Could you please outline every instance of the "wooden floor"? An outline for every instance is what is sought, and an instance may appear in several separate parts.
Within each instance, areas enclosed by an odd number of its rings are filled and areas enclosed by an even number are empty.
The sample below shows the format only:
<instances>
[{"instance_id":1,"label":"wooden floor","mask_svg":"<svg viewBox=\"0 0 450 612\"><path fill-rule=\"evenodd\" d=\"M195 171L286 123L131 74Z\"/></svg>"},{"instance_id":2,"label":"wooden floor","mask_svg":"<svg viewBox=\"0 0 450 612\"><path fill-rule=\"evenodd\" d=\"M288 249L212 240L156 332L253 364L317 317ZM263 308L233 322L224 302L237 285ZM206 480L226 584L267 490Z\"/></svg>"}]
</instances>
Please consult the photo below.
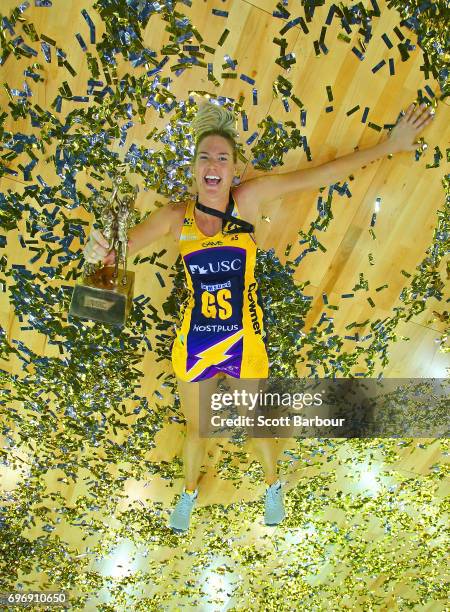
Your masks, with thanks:
<instances>
[{"instance_id":1,"label":"wooden floor","mask_svg":"<svg viewBox=\"0 0 450 612\"><path fill-rule=\"evenodd\" d=\"M421 529L445 527L441 516L449 479L436 477L436 465L445 468L446 440L385 440L379 444L356 441L285 440L282 475L286 485L286 504L292 521L272 535L262 522L262 505L254 506L264 493L261 470L246 446L241 464L228 443L220 446L214 438L209 444L209 465L201 480L201 490L189 544L176 546L169 537L167 546L149 546L149 557L140 555L147 545L133 547L116 517L130 505L160 508L159 521L165 522L175 494L181 490L182 478L171 481L158 475L124 481L123 498L114 517L100 511L91 514L108 528L81 541L82 529L63 522L54 532L81 553L103 540L120 548L85 568L118 578L129 568L149 571L149 559L160 562L162 574L154 579L158 593L174 591L179 599L166 599L162 609L224 610L234 604L239 609L263 609L263 589L272 582L280 592L291 579L286 568L301 556L309 561L299 571L316 596L330 597L334 609L366 610L374 594L380 597L379 610L402 610L401 597L416 599L418 578L428 571L438 576L442 565L431 553L427 566L420 524L411 522L414 513L424 521ZM337 38L342 29L336 18L327 29L326 42L330 53L317 56L312 42L319 39L331 2L317 8L307 36L297 24L280 36L281 27L304 12L300 3L289 0L285 7L292 17L274 18L275 0L229 0L222 2L193 0L191 7L179 2L176 9L188 16L215 53L207 56L220 87L207 80L207 68L195 67L172 79L171 90L179 101L195 90L237 99L244 94L249 131L237 124L243 143L266 116L282 122L293 120L300 128L300 110L293 102L288 113L271 87L279 75L289 80L307 112L302 134L307 136L313 162L308 162L302 149L290 150L274 174L318 164L377 143L387 135L368 126L393 123L426 83L439 96L439 86L432 78L424 82L421 49L416 45L409 60L401 63L394 29L401 19L380 0L381 16L373 21L373 33L362 62L351 50L361 36L354 32L351 44ZM442 181L450 131L448 105L440 102L434 122L423 133L429 150L416 162L413 153L402 153L355 171L349 185L351 197L333 196L333 219L327 231L317 235L326 250L307 254L295 272L297 282L309 281L303 293L313 298L304 329L317 325L323 311L322 293L340 309L333 313L336 333L344 337L349 322L391 318L402 304L399 293L410 283L401 270L414 276L431 243L445 199ZM38 50L42 84L26 79L33 93L33 102L48 110L64 79L75 95L86 95L86 82L90 77L86 57L75 36L79 32L91 51L95 53L81 9L86 9L95 24L97 41L105 34L105 26L89 0L66 0L48 8L30 6L23 16L66 52L76 77L57 66L54 55L50 64L45 61L38 43L26 42ZM442 320L449 296L444 259L437 270L446 284L444 300L429 299L423 312L397 327L398 341L389 345L390 364L377 370L387 377L445 377L450 362L439 341L449 324ZM292 244L291 261L303 250L297 232L307 231L317 215L318 190L295 194L267 205L255 233L261 249L272 248L283 263L286 244ZM60 357L45 335L24 329L5 292L0 294L0 320L9 341L20 340L39 356ZM184 426L173 422L157 434L148 458L157 463L170 462L180 477ZM170 292L171 280L165 271L149 264L136 266L136 295L150 295L154 308L160 308ZM172 368L168 362L157 363L149 350L138 367L145 373L139 393L158 405L154 391L162 392L161 407L174 401L170 389L161 388L159 376ZM37 272L43 261L29 263L34 254L21 247L20 236L27 236L26 217L8 235L8 262ZM150 146L146 136L154 126L163 127L167 119L148 107L144 126L137 121L128 133L126 147L113 146L121 157L131 144ZM352 534L376 571L364 579L371 596L360 592L355 562L344 563L351 549L343 534ZM44 478L48 491L59 491L69 506L87 491L82 478L90 473L82 468L78 482L58 483L56 470L47 472ZM1 81L13 89L23 89L23 72L32 60L10 57L1 68ZM154 16L143 34L146 46L158 50L170 40L161 16ZM18 174L0 178L0 190L21 193L27 184L18 164L25 162L20 156L8 166ZM164 239L142 251L142 256L168 249L161 262L171 266L177 255L177 243ZM1 490L13 491L27 473L0 466ZM226 55L238 61L237 72L256 80L254 87L244 80L220 78ZM275 63L280 49L272 39L285 37L287 53L295 53L296 63L287 71ZM41 158L33 173L53 185L60 181L53 165ZM154 192L140 190L137 205L143 214L165 199ZM7 117L4 129L27 134L40 133L25 120ZM202 580L206 594L203 599L193 589L182 596L181 586L193 576ZM205 537L212 551L212 538L226 534L229 541L214 555L205 558ZM244 549L268 553L265 562L255 561L252 570L240 555ZM439 596L417 605L416 610L444 610L444 603ZM362 272L370 290L357 292L351 300L342 298L357 283ZM18 358L0 364L5 371L23 376ZM386 537L389 506L397 504L392 537ZM250 165L240 163L241 181L261 174ZM372 239L369 231L376 198L382 199ZM89 173L77 174L77 188L88 193ZM428 168L437 145L445 156L437 168ZM23 535L31 539L43 534L40 520ZM243 582L232 598L224 595L240 573ZM93 220L83 208L65 212L69 217ZM5 16L18 2L2 0L0 11ZM62 116L82 104L64 100ZM8 97L4 88L0 92L0 106L8 111ZM108 468L114 476L131 467L126 464ZM32 574L36 587L44 583L44 574ZM118 65L119 75L131 70L123 60ZM396 44L389 50L382 39L384 33ZM156 281L155 272L159 270L166 284L164 288ZM222 46L217 44L225 28L230 32ZM428 536L439 552L443 540ZM395 74L390 76L388 58L394 58ZM252 88L258 89L258 104L252 104ZM384 59L387 63L375 73L370 69ZM402 26L401 31L415 42L415 35ZM355 343L347 339L342 350L351 350ZM212 14L213 9L228 11L227 17ZM383 572L395 581L383 586ZM227 562L234 570L214 571ZM364 124L361 115L367 106L370 112ZM299 362L298 376L309 373ZM196 556L205 562L201 571L195 562ZM45 158L54 152L54 143L48 147ZM369 324L359 329L361 336L368 332ZM267 577L254 579L256 569ZM333 100L327 98L327 86L331 88ZM226 504L235 504L227 515ZM93 602L83 609L96 609ZM358 104L360 110L347 115ZM134 564L128 559L141 556Z\"/></svg>"}]
</instances>

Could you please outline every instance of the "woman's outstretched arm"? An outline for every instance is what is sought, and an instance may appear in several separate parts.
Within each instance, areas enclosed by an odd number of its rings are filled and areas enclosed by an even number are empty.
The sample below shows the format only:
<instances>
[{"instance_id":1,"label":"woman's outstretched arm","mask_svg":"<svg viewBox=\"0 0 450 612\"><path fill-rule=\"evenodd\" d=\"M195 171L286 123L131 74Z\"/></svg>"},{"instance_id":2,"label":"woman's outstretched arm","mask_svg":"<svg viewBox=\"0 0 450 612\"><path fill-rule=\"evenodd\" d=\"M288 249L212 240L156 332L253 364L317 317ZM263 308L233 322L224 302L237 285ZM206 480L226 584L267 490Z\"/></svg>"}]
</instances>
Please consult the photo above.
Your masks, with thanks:
<instances>
[{"instance_id":1,"label":"woman's outstretched arm","mask_svg":"<svg viewBox=\"0 0 450 612\"><path fill-rule=\"evenodd\" d=\"M388 139L369 148L348 154L315 167L297 170L282 174L269 175L255 178L243 183L238 188L243 198L259 207L262 204L284 196L293 192L323 187L334 183L345 178L354 171L371 162L387 155L404 151L413 151L416 147L415 140L417 136L432 120L434 113L424 105L416 107L411 103L405 114L391 132Z\"/></svg>"},{"instance_id":2,"label":"woman's outstretched arm","mask_svg":"<svg viewBox=\"0 0 450 612\"><path fill-rule=\"evenodd\" d=\"M131 228L128 232L128 257L132 256L153 242L166 235L173 230L179 220L179 216L180 209L170 203L156 210L143 221ZM104 265L112 265L115 261L115 253L114 249L110 250L108 241L99 230L93 229L90 234L89 239L84 249L84 256L87 262L96 263L101 260Z\"/></svg>"}]
</instances>

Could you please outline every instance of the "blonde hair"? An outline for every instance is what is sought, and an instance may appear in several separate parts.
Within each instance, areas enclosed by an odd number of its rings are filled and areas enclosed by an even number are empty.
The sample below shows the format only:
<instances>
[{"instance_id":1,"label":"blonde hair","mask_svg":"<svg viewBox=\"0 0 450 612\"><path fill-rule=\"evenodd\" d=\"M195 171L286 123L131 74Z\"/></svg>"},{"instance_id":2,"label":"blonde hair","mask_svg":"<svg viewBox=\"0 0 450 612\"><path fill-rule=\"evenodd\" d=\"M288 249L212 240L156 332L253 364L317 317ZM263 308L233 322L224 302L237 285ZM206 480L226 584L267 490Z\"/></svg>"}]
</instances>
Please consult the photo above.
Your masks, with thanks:
<instances>
[{"instance_id":1,"label":"blonde hair","mask_svg":"<svg viewBox=\"0 0 450 612\"><path fill-rule=\"evenodd\" d=\"M192 128L194 136L195 144L194 160L196 159L199 145L202 140L207 136L212 135L219 135L226 139L232 145L234 162L237 162L237 152L236 139L238 135L236 128L236 120L234 114L224 107L208 102L206 102L200 106L198 111L192 122Z\"/></svg>"}]
</instances>

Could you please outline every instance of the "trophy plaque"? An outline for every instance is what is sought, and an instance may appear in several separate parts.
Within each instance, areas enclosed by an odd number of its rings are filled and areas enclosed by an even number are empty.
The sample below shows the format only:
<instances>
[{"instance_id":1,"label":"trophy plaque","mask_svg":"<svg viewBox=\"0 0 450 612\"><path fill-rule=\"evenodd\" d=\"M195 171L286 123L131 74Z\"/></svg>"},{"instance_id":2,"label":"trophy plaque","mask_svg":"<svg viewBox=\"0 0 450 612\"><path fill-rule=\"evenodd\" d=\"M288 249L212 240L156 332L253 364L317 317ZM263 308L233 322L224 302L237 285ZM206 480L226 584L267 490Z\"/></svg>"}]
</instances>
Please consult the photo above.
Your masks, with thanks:
<instances>
[{"instance_id":1,"label":"trophy plaque","mask_svg":"<svg viewBox=\"0 0 450 612\"><path fill-rule=\"evenodd\" d=\"M103 227L102 233L109 243L110 250L115 249L115 265L107 266L85 262L81 281L76 284L73 292L69 311L69 315L84 319L92 320L110 324L124 326L132 304L133 296L135 273L126 270L126 264L128 245L127 231L137 194L137 186L131 195L119 196L119 186L121 182L120 177L113 187L112 197L109 202L100 196L98 203L103 206L101 216Z\"/></svg>"}]
</instances>

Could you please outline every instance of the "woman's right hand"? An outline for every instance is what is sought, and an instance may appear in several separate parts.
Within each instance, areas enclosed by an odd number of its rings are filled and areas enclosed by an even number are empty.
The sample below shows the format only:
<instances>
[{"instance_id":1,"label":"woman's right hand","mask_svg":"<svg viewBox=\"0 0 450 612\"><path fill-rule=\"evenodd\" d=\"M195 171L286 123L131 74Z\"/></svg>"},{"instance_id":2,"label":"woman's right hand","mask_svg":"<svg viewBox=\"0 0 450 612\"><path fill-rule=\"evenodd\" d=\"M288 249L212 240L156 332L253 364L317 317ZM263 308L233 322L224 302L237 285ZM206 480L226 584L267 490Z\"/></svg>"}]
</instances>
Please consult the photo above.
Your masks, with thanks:
<instances>
[{"instance_id":1,"label":"woman's right hand","mask_svg":"<svg viewBox=\"0 0 450 612\"><path fill-rule=\"evenodd\" d=\"M115 263L115 250L109 248L109 243L99 230L93 229L89 237L88 241L83 250L85 260L89 263L95 264L101 261L105 265L109 265Z\"/></svg>"}]
</instances>

